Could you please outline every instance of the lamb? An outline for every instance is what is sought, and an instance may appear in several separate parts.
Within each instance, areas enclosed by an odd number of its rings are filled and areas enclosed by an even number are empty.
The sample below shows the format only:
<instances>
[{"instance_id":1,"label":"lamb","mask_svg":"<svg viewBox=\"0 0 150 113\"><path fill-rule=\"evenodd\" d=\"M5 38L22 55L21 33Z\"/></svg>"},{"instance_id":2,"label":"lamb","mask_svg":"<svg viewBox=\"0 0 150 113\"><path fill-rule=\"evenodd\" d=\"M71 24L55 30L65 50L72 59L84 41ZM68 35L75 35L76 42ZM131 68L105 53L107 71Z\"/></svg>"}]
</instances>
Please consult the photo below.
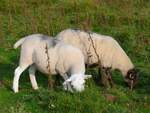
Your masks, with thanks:
<instances>
[{"instance_id":1,"label":"lamb","mask_svg":"<svg viewBox=\"0 0 150 113\"><path fill-rule=\"evenodd\" d=\"M19 79L22 72L29 67L29 75L33 89L38 89L38 87L35 76L35 72L37 69L42 72L46 74L49 74L49 70L47 67L47 56L45 52L45 45L48 49L48 53L47 53L50 59L49 62L50 68L50 72L51 74L55 74L59 73L64 79L65 81L63 85L66 90L68 88L69 91L73 91L71 87L71 84L75 90L80 92L84 90L85 79L90 77L92 75L85 75L85 70L84 57L81 51L77 48L70 45L64 43L51 37L40 34L34 34L25 37L21 39L15 43L14 48L18 48L21 44L21 52L19 65L15 70L14 75L13 86L13 90L16 94L18 91ZM69 73L70 77L67 75Z\"/></svg>"},{"instance_id":2,"label":"lamb","mask_svg":"<svg viewBox=\"0 0 150 113\"><path fill-rule=\"evenodd\" d=\"M106 79L104 82L102 79L103 84L107 86L109 85L113 86L112 82L107 82L109 81L111 81L111 71L116 69L120 70L124 78L126 83L130 86L131 90L134 87L137 82L137 70L135 69L133 64L130 59L121 47L116 40L109 36L99 35L101 34L87 32L79 30L67 29L59 33L56 37L61 40L62 40L66 43L71 44L76 47L77 47L83 52L85 59L85 63L90 66L94 65L99 63L99 59L100 61L101 67L98 67L101 69L102 75L105 75L108 79L106 83ZM93 45L92 43L93 41Z\"/></svg>"}]
</instances>

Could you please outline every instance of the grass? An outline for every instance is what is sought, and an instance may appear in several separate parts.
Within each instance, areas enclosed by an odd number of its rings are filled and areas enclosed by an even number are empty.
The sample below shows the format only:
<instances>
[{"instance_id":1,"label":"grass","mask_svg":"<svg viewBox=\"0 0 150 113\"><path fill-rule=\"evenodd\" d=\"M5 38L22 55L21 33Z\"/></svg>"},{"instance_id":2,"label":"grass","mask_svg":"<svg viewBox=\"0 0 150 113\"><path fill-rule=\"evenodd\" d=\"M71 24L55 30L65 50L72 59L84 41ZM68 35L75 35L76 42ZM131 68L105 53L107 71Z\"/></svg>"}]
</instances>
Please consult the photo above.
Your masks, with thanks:
<instances>
[{"instance_id":1,"label":"grass","mask_svg":"<svg viewBox=\"0 0 150 113\"><path fill-rule=\"evenodd\" d=\"M150 113L150 40L150 1L148 0L99 0L37 0L28 0L24 1L20 0L1 0L0 3L0 73L0 79L3 83L0 87L0 113L46 113L50 112L55 113L65 113L63 112L72 113ZM32 90L27 71L21 76L20 85L20 91L18 94L14 94L11 89L14 69L18 66L19 50L15 50L12 48L14 43L20 38L27 35L35 33L41 33L54 36L62 30L67 28L77 28L89 30L102 34L109 35L115 38L126 52L129 56L137 68L140 69L139 83L132 93L130 92L124 83L123 78L119 72L113 72L113 79L117 87L108 90L104 88L97 83L98 74L96 68L87 70L87 73L94 75L92 79L88 80L86 90L82 93L76 93L72 94L68 92L63 91L61 85L57 84L55 90L49 90L47 87L47 79L42 73L37 73L37 78L40 89L37 91ZM118 98L114 101L109 101L105 98L105 94L110 94Z\"/></svg>"}]
</instances>

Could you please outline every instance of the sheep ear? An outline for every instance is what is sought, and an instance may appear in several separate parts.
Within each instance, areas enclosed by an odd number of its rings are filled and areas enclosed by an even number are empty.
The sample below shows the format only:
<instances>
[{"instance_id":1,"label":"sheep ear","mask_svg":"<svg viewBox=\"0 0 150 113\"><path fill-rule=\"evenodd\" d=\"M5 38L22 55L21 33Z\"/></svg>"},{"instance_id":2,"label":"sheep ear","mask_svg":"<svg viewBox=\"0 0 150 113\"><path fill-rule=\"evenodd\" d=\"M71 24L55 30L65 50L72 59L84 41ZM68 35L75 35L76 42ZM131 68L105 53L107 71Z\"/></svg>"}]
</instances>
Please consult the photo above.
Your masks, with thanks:
<instances>
[{"instance_id":1,"label":"sheep ear","mask_svg":"<svg viewBox=\"0 0 150 113\"><path fill-rule=\"evenodd\" d=\"M92 75L86 75L85 74L84 79L88 79L92 77Z\"/></svg>"}]
</instances>

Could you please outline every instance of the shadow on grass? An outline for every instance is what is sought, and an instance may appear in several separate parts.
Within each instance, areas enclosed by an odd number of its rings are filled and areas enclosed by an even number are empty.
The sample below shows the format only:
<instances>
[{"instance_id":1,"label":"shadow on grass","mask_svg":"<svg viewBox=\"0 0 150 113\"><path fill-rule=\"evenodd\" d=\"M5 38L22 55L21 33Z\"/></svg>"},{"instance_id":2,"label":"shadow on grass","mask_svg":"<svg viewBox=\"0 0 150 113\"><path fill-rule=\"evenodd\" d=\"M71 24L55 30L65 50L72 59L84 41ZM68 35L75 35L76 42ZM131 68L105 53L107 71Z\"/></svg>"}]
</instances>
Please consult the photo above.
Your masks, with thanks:
<instances>
[{"instance_id":1,"label":"shadow on grass","mask_svg":"<svg viewBox=\"0 0 150 113\"><path fill-rule=\"evenodd\" d=\"M9 90L12 90L12 85L14 74L15 67L16 69L18 65L18 60L16 56L8 56L9 61L10 61L12 62L8 63L3 62L3 65L1 62L0 67L0 79L1 85L0 87L4 87ZM23 88L21 89L26 88L31 88L31 82L30 84L28 69L26 69L21 75L19 83L19 86ZM36 76L37 82L40 87L45 87L46 89L47 85L47 77L43 74L39 72L36 72Z\"/></svg>"},{"instance_id":2,"label":"shadow on grass","mask_svg":"<svg viewBox=\"0 0 150 113\"><path fill-rule=\"evenodd\" d=\"M12 53L10 52L7 57L7 58L10 62L5 63L5 61L3 61L0 65L0 80L1 84L0 87L3 86L7 88L9 90L11 90L13 78L14 76L14 71L17 66L19 60L18 55L17 57L15 53ZM150 75L149 77L150 72L147 68L147 71L146 69L140 73L139 78L139 82L135 89L136 92L140 94L150 94ZM28 74L28 69L26 69L22 74L20 78L20 82L19 86L21 86L23 90L23 88L32 89ZM36 72L36 76L38 85L44 88L47 88L48 86L47 76L39 72ZM100 83L100 75L99 77L97 68L91 69L92 68L88 69L87 68L87 73L93 75L92 79L94 80L94 84L99 87L103 87ZM122 76L119 72L115 71L113 73L113 80L116 85L123 86L124 88L128 88L125 83ZM55 80L55 85L56 89L61 87L62 89L62 81L63 83L62 77L61 77L58 75L53 75Z\"/></svg>"}]
</instances>

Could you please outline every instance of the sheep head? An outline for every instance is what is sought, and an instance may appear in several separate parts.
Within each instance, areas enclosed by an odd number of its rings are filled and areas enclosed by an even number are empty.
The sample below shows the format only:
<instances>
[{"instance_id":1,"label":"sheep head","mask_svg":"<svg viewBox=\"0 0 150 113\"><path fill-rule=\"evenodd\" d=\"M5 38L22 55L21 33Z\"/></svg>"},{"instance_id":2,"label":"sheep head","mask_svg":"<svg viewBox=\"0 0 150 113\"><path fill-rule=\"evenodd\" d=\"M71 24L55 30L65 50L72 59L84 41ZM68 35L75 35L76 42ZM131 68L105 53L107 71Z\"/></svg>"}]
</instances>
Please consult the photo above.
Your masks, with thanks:
<instances>
[{"instance_id":1,"label":"sheep head","mask_svg":"<svg viewBox=\"0 0 150 113\"><path fill-rule=\"evenodd\" d=\"M127 84L131 90L134 88L138 81L138 70L134 69L130 69L127 73L125 77L125 80Z\"/></svg>"},{"instance_id":2,"label":"sheep head","mask_svg":"<svg viewBox=\"0 0 150 113\"><path fill-rule=\"evenodd\" d=\"M81 92L84 90L85 84L85 79L91 78L91 75L75 74L72 74L74 75L70 75L72 76L63 83L64 84L68 84L70 82L72 86L76 91Z\"/></svg>"}]
</instances>

